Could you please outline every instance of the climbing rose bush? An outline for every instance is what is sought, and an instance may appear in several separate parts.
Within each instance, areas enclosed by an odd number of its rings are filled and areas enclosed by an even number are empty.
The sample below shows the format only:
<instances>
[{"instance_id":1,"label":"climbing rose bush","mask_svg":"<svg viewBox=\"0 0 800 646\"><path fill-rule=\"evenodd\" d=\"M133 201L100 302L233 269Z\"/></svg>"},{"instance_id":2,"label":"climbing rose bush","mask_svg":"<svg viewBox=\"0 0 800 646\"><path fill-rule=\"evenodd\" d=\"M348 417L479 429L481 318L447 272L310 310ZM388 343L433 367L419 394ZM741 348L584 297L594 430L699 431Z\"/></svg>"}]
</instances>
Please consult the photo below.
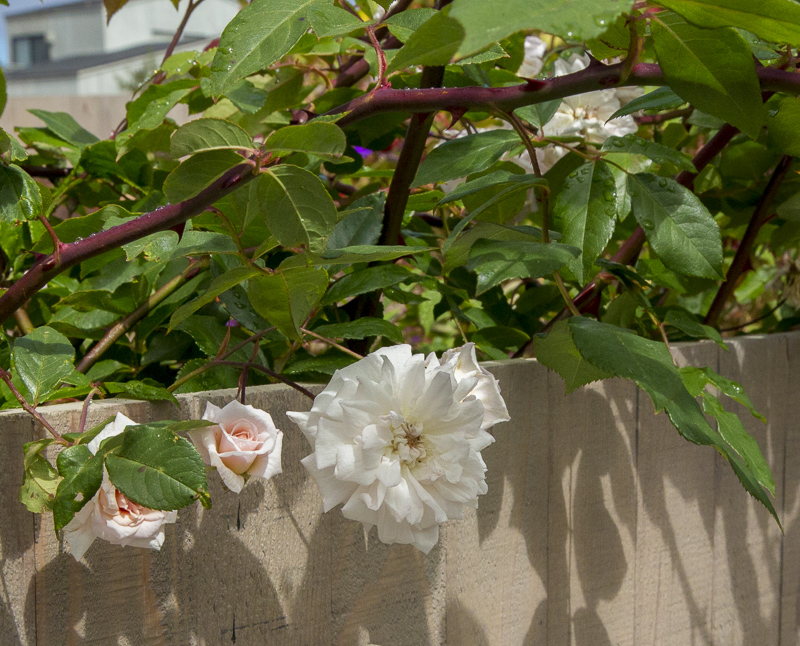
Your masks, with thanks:
<instances>
[{"instance_id":1,"label":"climbing rose bush","mask_svg":"<svg viewBox=\"0 0 800 646\"><path fill-rule=\"evenodd\" d=\"M495 440L485 429L510 418L495 379L477 364L472 343L438 360L435 355L412 354L409 344L381 349L335 373L329 385L317 396L310 412L291 412L287 415L300 427L314 451L302 461L319 486L326 512L341 503L343 516L361 522L367 530L376 525L382 542L411 544L427 554L437 542L440 523L462 517L464 506L477 507L478 495L486 493L485 465L480 452Z\"/></svg>"}]
</instances>

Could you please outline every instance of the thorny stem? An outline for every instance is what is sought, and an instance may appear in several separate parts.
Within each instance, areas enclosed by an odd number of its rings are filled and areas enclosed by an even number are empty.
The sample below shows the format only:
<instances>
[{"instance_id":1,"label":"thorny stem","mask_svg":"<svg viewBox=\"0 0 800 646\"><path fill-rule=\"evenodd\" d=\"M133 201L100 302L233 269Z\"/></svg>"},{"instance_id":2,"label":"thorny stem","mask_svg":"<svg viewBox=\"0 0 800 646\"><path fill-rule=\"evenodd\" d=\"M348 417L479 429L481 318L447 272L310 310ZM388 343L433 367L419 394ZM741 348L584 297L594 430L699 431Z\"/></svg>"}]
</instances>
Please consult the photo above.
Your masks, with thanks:
<instances>
[{"instance_id":1,"label":"thorny stem","mask_svg":"<svg viewBox=\"0 0 800 646\"><path fill-rule=\"evenodd\" d=\"M16 388L13 384L10 373L0 368L0 377L20 404L23 409L33 417L46 429L54 436L59 443L67 444L66 440L55 429L34 407L30 405L24 397Z\"/></svg>"},{"instance_id":2,"label":"thorny stem","mask_svg":"<svg viewBox=\"0 0 800 646\"><path fill-rule=\"evenodd\" d=\"M325 337L305 328L301 328L301 331L353 357L357 359L363 359L364 357L360 354L349 349L329 338Z\"/></svg>"},{"instance_id":3,"label":"thorny stem","mask_svg":"<svg viewBox=\"0 0 800 646\"><path fill-rule=\"evenodd\" d=\"M84 373L121 337L131 329L133 325L143 318L155 307L170 295L184 283L209 265L208 258L191 262L187 268L156 291L130 314L115 324L103 337L81 360L76 367L77 372Z\"/></svg>"},{"instance_id":4,"label":"thorny stem","mask_svg":"<svg viewBox=\"0 0 800 646\"><path fill-rule=\"evenodd\" d=\"M520 107L599 90L623 86L660 86L668 84L661 69L657 64L640 63L634 66L629 77L625 81L621 81L624 63L609 65L592 65L578 72L545 80L530 80L526 83L507 87L469 87L433 89L400 89L382 88L367 95L363 95L332 110L326 114L346 114L336 123L342 128L367 117L388 112L399 112L426 113L439 110L462 111L473 109L512 111ZM782 92L793 95L800 94L800 74L772 68L760 67L756 70L762 90Z\"/></svg>"},{"instance_id":5,"label":"thorny stem","mask_svg":"<svg viewBox=\"0 0 800 646\"><path fill-rule=\"evenodd\" d=\"M25 274L0 297L0 322L6 320L18 308L56 276L72 266L150 234L170 229L203 212L207 207L255 177L252 163L246 162L234 167L194 197L177 204L165 206L126 222L97 233L93 236L65 245L61 252L61 265L56 265L54 254L41 257Z\"/></svg>"},{"instance_id":6,"label":"thorny stem","mask_svg":"<svg viewBox=\"0 0 800 646\"><path fill-rule=\"evenodd\" d=\"M751 255L756 238L762 226L769 218L773 201L782 182L786 176L793 160L792 156L783 156L779 162L758 202L729 269L725 280L719 288L705 318L704 323L716 327L719 318L726 304L733 293L750 260Z\"/></svg>"},{"instance_id":7,"label":"thorny stem","mask_svg":"<svg viewBox=\"0 0 800 646\"><path fill-rule=\"evenodd\" d=\"M53 246L53 254L56 266L61 264L60 254L63 244L59 239L56 233L46 217L41 215L38 219L43 225L47 231L51 239Z\"/></svg>"}]
</instances>

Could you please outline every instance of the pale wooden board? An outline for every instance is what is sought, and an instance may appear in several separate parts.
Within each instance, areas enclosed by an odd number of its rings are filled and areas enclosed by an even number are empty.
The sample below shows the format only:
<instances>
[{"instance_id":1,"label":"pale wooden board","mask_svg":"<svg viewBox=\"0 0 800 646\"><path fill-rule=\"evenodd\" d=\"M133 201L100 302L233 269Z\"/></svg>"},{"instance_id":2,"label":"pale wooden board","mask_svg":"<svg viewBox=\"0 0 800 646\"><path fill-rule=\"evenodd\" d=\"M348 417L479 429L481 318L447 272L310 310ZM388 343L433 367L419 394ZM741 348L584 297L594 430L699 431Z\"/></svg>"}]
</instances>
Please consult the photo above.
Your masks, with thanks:
<instances>
[{"instance_id":1,"label":"pale wooden board","mask_svg":"<svg viewBox=\"0 0 800 646\"><path fill-rule=\"evenodd\" d=\"M765 508L746 493L728 465L719 459L716 472L717 505L715 523L714 598L712 619L714 644L718 646L761 644L777 644L779 640L782 533ZM755 407L769 420L766 425L752 417L744 408L723 398L725 407L738 413L749 433L756 439L772 471L777 487L773 503L779 512L783 507L784 455L786 430L794 421L788 408L790 393L787 335L773 335L766 337L743 337L730 344L730 352L721 352L719 373L741 383Z\"/></svg>"},{"instance_id":2,"label":"pale wooden board","mask_svg":"<svg viewBox=\"0 0 800 646\"><path fill-rule=\"evenodd\" d=\"M426 556L408 546L386 546L335 510L323 516L317 487L298 462L310 449L284 411L309 409L310 401L284 386L248 389L248 401L270 412L284 432L284 474L269 483L251 482L240 497L223 491L214 473L209 474L214 509L187 508L168 532L162 553L96 543L78 564L54 536L50 516L37 523L16 500L16 487L5 487L1 537L5 614L0 616L0 644L69 644L201 646L232 643L235 628L236 644L448 645L592 645L777 644L797 646L800 588L800 437L796 425L800 404L795 383L800 363L800 333L765 339L736 339L734 352L720 359L715 345L704 344L676 348L683 362L720 367L720 373L743 380L757 406L770 417L770 427L747 421L772 464L780 492L777 501L787 527L781 571L781 537L765 512L746 495L727 465L713 450L684 442L663 414L654 417L649 398L627 382L614 380L598 383L565 397L561 379L534 362L494 364L514 420L494 429L498 441L484 451L489 489L477 511L443 527L440 543ZM223 406L235 393L181 395L181 413L167 405L126 402L122 410L136 421L180 416L200 418L207 398ZM22 413L4 413L3 455L18 456L22 443L33 438L34 426ZM44 413L62 430L77 429L80 406L48 406ZM91 407L90 424L117 411L121 402L100 402ZM21 459L0 473L3 482L20 477Z\"/></svg>"},{"instance_id":3,"label":"pale wooden board","mask_svg":"<svg viewBox=\"0 0 800 646\"><path fill-rule=\"evenodd\" d=\"M548 431L547 426L547 377L545 369L532 361L492 364L492 370L498 378L513 421L495 426L492 432L497 441L482 452L487 468L488 493L480 497L478 509L466 511L464 520L448 523L446 544L447 564L447 644L451 646L477 646L487 644L522 644L543 643L546 636Z\"/></svg>"},{"instance_id":4,"label":"pale wooden board","mask_svg":"<svg viewBox=\"0 0 800 646\"><path fill-rule=\"evenodd\" d=\"M35 593L29 593L35 586L35 572L34 535L35 517L19 502L19 491L23 477L23 444L35 438L33 420L15 413L0 413L0 456L3 460L3 465L0 469L0 508L2 515L0 522L0 644L11 646L35 646Z\"/></svg>"},{"instance_id":5,"label":"pale wooden board","mask_svg":"<svg viewBox=\"0 0 800 646\"><path fill-rule=\"evenodd\" d=\"M635 599L636 479L633 457L635 453L636 387L632 382L615 379L590 384L565 396L563 381L554 373L548 374L550 450L548 572L548 645L633 645L633 608Z\"/></svg>"},{"instance_id":6,"label":"pale wooden board","mask_svg":"<svg viewBox=\"0 0 800 646\"><path fill-rule=\"evenodd\" d=\"M637 646L698 646L711 644L710 624L713 592L715 473L718 456L712 448L694 445L682 439L664 412L655 415L651 399L641 390L638 394L637 455L636 467L639 483L635 573L635 630L633 643ZM718 347L712 343L677 346L674 350L680 365L717 366Z\"/></svg>"},{"instance_id":7,"label":"pale wooden board","mask_svg":"<svg viewBox=\"0 0 800 646\"><path fill-rule=\"evenodd\" d=\"M800 334L786 334L789 362L786 408L788 412L787 419L784 470L782 487L783 495L783 507L781 517L785 532L782 559L780 629L780 646L800 646L800 393Z\"/></svg>"}]
</instances>

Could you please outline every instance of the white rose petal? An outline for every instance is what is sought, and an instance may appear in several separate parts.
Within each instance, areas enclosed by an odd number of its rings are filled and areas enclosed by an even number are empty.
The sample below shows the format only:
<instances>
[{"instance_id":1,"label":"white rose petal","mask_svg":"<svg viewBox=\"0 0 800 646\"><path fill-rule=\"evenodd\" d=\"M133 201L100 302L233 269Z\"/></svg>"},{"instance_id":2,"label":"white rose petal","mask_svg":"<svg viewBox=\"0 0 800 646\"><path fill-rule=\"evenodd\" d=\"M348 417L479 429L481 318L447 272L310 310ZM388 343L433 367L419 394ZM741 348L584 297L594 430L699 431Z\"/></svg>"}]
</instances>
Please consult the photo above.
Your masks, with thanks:
<instances>
[{"instance_id":1,"label":"white rose petal","mask_svg":"<svg viewBox=\"0 0 800 646\"><path fill-rule=\"evenodd\" d=\"M202 456L205 463L216 468L225 485L232 491L239 493L245 484L245 476L268 479L281 472L282 432L276 428L270 415L264 411L234 400L221 409L208 402L202 419L216 423L216 425L189 432L189 436Z\"/></svg>"},{"instance_id":2,"label":"white rose petal","mask_svg":"<svg viewBox=\"0 0 800 646\"><path fill-rule=\"evenodd\" d=\"M368 529L376 525L382 542L412 544L427 554L438 539L438 526L447 520L462 517L464 506L477 507L477 496L486 492L485 465L479 452L495 440L485 429L509 418L495 378L477 364L473 344L449 352L440 361L434 356L413 355L409 345L384 348L335 373L327 387L316 397L311 411L286 413L299 426L314 450L302 462L319 486L325 512L342 503L343 516L360 522Z\"/></svg>"},{"instance_id":3,"label":"white rose petal","mask_svg":"<svg viewBox=\"0 0 800 646\"><path fill-rule=\"evenodd\" d=\"M177 522L177 512L153 510L137 504L130 500L114 487L104 469L103 482L97 493L73 518L64 529L64 538L68 543L72 554L77 561L84 555L97 537L114 544L147 548L159 550L164 541L164 524ZM128 426L137 424L119 412L114 421L106 426L87 446L94 455L103 440L120 434Z\"/></svg>"}]
</instances>

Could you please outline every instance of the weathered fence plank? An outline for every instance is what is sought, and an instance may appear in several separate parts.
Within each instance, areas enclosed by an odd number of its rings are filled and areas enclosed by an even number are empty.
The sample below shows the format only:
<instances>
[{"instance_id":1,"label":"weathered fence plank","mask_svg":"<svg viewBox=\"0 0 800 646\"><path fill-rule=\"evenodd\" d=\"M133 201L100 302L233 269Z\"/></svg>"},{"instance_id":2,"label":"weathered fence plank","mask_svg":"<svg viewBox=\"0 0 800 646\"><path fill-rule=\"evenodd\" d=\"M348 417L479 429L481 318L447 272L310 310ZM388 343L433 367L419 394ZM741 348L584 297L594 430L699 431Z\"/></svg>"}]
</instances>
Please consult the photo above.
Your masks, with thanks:
<instances>
[{"instance_id":1,"label":"weathered fence plank","mask_svg":"<svg viewBox=\"0 0 800 646\"><path fill-rule=\"evenodd\" d=\"M224 491L215 473L209 474L214 509L183 509L176 525L168 526L165 546L160 553L97 543L76 563L53 532L49 516L37 523L16 499L21 477L21 445L34 438L34 425L22 413L1 412L0 455L6 462L0 472L3 516L0 520L1 583L0 644L12 646L91 645L138 646L297 645L599 646L763 644L800 645L800 437L795 377L800 369L800 333L736 340L727 354L708 342L677 347L680 362L717 367L722 374L741 381L770 425L746 420L772 467L778 491L775 501L787 531L784 537L761 506L746 495L723 460L709 447L694 447L680 438L662 413L655 417L648 397L620 379L593 384L565 397L562 381L532 360L488 364L500 380L513 420L493 429L497 442L484 451L489 489L478 507L443 528L440 542L426 557L410 546L387 546L336 511L323 515L317 487L298 461L308 453L307 443L284 412L309 409L310 401L284 386L249 388L248 402L271 413L284 434L283 474L268 482L252 481L240 496ZM120 410L136 421L202 415L206 400L224 406L233 391L182 395L180 411L169 405L106 401L91 405L90 424ZM80 405L43 407L46 417L64 431L77 428Z\"/></svg>"}]
</instances>

